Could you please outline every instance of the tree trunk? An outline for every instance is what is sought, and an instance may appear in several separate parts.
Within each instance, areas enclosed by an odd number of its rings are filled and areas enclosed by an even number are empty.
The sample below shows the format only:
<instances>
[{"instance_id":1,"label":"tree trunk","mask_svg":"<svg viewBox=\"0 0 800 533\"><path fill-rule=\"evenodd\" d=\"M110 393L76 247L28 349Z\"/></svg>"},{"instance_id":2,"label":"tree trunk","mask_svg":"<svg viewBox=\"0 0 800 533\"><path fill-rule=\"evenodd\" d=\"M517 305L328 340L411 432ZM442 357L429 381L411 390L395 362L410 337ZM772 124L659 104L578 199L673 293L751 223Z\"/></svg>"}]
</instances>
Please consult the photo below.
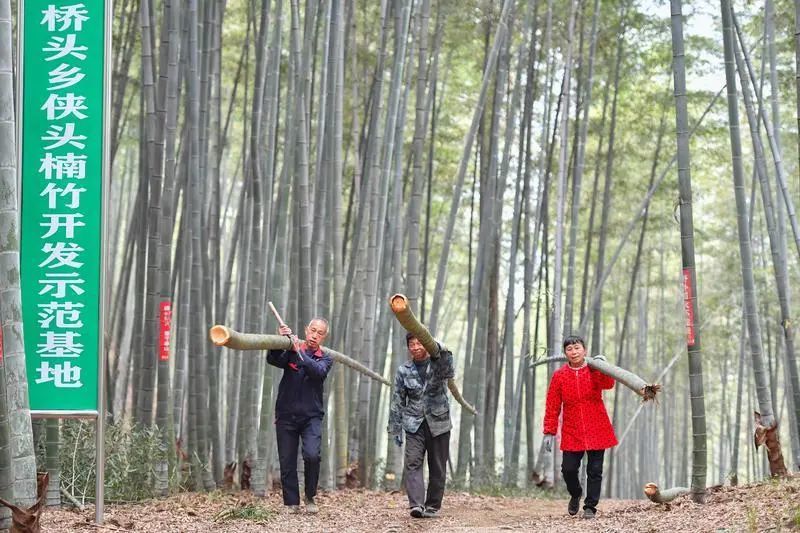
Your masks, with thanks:
<instances>
[{"instance_id":1,"label":"tree trunk","mask_svg":"<svg viewBox=\"0 0 800 533\"><path fill-rule=\"evenodd\" d=\"M689 360L689 372L693 442L692 479L691 484L692 498L695 503L704 503L706 491L707 442L702 364L700 351L699 312L697 297L692 211L692 195L690 169L689 136L685 75L685 62L681 0L671 0L671 23L676 120L681 239L681 250L683 274L684 302L687 324L687 345Z\"/></svg>"},{"instance_id":2,"label":"tree trunk","mask_svg":"<svg viewBox=\"0 0 800 533\"><path fill-rule=\"evenodd\" d=\"M738 235L744 296L744 312L746 321L758 403L761 420L765 427L770 428L777 425L774 415L774 411L769 386L769 378L765 371L763 357L763 347L758 310L756 289L754 280L751 241L748 218L748 210L745 195L741 143L739 131L738 103L734 61L734 45L731 15L731 8L729 0L721 0L728 107L729 128L732 156L734 189L736 204ZM786 475L785 467L776 461L775 466L779 470L771 472L774 475ZM774 455L781 455L780 448L770 451ZM776 440L769 440L771 445L777 444Z\"/></svg>"},{"instance_id":3,"label":"tree trunk","mask_svg":"<svg viewBox=\"0 0 800 533\"><path fill-rule=\"evenodd\" d=\"M22 507L32 506L36 498L36 467L30 415L23 335L22 313L19 278L20 261L19 248L19 213L17 192L17 152L14 110L14 96L12 66L12 32L11 9L9 0L0 0L0 187L4 192L0 206L0 278L0 320L2 327L3 371L0 376L5 382L7 415L10 432L12 470L15 501Z\"/></svg>"}]
</instances>

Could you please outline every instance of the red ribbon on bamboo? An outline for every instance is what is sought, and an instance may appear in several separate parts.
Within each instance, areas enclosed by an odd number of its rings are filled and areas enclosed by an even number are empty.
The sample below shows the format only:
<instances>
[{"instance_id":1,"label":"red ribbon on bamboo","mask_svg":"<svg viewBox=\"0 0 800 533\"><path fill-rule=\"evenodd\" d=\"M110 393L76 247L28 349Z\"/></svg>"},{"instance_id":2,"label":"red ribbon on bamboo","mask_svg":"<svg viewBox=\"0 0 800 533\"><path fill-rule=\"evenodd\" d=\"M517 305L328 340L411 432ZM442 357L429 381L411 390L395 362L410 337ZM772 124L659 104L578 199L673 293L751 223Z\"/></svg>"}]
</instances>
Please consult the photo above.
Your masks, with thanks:
<instances>
[{"instance_id":1,"label":"red ribbon on bamboo","mask_svg":"<svg viewBox=\"0 0 800 533\"><path fill-rule=\"evenodd\" d=\"M687 341L688 346L694 346L695 342L694 316L693 301L691 268L683 268L684 300L684 307L686 319Z\"/></svg>"},{"instance_id":2,"label":"red ribbon on bamboo","mask_svg":"<svg viewBox=\"0 0 800 533\"><path fill-rule=\"evenodd\" d=\"M164 301L160 302L159 311L159 324L160 328L159 335L159 357L160 361L169 361L170 345L171 309L171 303L168 299Z\"/></svg>"}]
</instances>

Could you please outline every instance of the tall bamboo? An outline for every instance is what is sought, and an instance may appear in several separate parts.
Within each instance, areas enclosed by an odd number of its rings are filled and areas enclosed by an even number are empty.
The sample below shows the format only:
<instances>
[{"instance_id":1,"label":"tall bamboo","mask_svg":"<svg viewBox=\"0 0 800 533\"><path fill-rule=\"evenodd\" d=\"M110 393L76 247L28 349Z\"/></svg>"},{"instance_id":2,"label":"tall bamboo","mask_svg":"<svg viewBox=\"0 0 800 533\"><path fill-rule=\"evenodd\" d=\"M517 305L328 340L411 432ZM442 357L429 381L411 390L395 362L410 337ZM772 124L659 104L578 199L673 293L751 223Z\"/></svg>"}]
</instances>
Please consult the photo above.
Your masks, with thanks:
<instances>
[{"instance_id":1,"label":"tall bamboo","mask_svg":"<svg viewBox=\"0 0 800 533\"><path fill-rule=\"evenodd\" d=\"M689 385L691 398L692 442L692 467L691 484L692 500L702 504L705 500L707 458L706 447L707 442L702 364L700 350L699 311L697 295L692 212L692 195L690 169L688 112L687 106L684 41L681 0L671 0L670 4L674 85L676 116L678 170L680 207L681 249L687 324L690 329L687 333L687 345L689 360Z\"/></svg>"}]
</instances>

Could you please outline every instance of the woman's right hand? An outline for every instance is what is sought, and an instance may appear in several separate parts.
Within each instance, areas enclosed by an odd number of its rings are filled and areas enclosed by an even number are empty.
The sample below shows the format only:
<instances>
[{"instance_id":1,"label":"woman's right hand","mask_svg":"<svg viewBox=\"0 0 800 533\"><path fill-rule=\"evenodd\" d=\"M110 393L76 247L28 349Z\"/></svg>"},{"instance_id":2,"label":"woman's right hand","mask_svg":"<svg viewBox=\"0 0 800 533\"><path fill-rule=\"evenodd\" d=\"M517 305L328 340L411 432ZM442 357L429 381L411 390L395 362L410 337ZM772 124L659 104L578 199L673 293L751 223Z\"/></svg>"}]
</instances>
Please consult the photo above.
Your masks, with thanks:
<instances>
[{"instance_id":1,"label":"woman's right hand","mask_svg":"<svg viewBox=\"0 0 800 533\"><path fill-rule=\"evenodd\" d=\"M544 447L547 452L551 452L553 448L554 435L549 435L545 434L543 439L543 443Z\"/></svg>"}]
</instances>

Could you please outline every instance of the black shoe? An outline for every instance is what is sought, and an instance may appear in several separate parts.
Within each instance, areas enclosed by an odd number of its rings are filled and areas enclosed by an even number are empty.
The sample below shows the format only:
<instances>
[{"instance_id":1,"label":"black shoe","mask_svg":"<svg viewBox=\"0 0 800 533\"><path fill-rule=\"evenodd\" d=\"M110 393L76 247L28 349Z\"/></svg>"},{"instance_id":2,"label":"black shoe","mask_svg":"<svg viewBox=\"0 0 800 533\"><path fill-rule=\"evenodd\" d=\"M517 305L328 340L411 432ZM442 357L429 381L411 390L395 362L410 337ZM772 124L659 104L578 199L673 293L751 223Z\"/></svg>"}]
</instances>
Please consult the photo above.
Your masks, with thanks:
<instances>
[{"instance_id":1,"label":"black shoe","mask_svg":"<svg viewBox=\"0 0 800 533\"><path fill-rule=\"evenodd\" d=\"M568 504L568 512L571 517L577 514L579 510L580 496L576 497L571 497Z\"/></svg>"},{"instance_id":2,"label":"black shoe","mask_svg":"<svg viewBox=\"0 0 800 533\"><path fill-rule=\"evenodd\" d=\"M434 508L430 507L427 507L423 513L423 518L437 518L439 515L439 509Z\"/></svg>"},{"instance_id":3,"label":"black shoe","mask_svg":"<svg viewBox=\"0 0 800 533\"><path fill-rule=\"evenodd\" d=\"M588 507L587 507L585 508L584 509L584 518L587 519L594 519L596 514L596 510L592 508Z\"/></svg>"},{"instance_id":4,"label":"black shoe","mask_svg":"<svg viewBox=\"0 0 800 533\"><path fill-rule=\"evenodd\" d=\"M416 506L411 509L410 514L412 517L417 518L423 518L425 510L420 506Z\"/></svg>"}]
</instances>

